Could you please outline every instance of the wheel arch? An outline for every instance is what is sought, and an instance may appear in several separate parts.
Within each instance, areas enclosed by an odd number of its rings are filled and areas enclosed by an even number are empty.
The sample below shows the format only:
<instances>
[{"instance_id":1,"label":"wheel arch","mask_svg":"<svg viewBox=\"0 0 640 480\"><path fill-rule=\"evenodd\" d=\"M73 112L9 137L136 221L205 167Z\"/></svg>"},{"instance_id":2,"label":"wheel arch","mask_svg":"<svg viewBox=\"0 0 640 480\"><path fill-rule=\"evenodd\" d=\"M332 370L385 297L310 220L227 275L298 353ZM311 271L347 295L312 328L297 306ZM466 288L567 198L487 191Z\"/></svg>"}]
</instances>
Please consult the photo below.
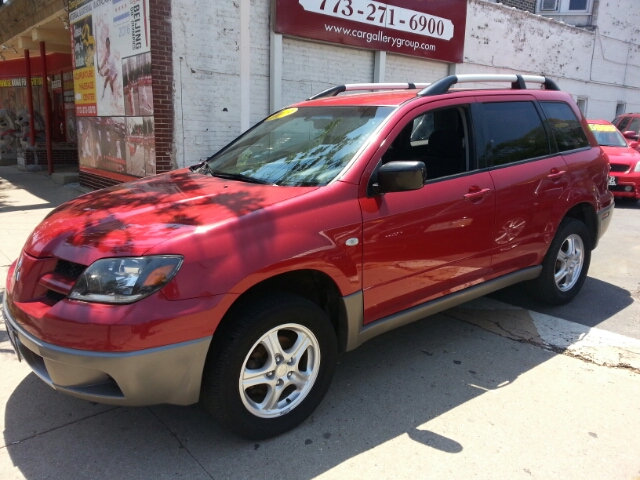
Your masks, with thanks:
<instances>
[{"instance_id":1,"label":"wheel arch","mask_svg":"<svg viewBox=\"0 0 640 480\"><path fill-rule=\"evenodd\" d=\"M582 202L575 205L565 213L564 218L574 218L584 223L589 231L590 248L591 250L595 249L598 243L598 225L597 216L594 206L587 202Z\"/></svg>"},{"instance_id":2,"label":"wheel arch","mask_svg":"<svg viewBox=\"0 0 640 480\"><path fill-rule=\"evenodd\" d=\"M252 302L276 292L286 292L294 294L313 302L325 312L330 320L338 340L338 350L343 353L346 349L348 325L347 324L347 315L337 283L327 274L321 271L312 269L300 269L277 274L261 281L251 287L237 297L228 309L220 322L213 335L214 341L217 336L223 335L233 324L234 312L247 302Z\"/></svg>"}]
</instances>

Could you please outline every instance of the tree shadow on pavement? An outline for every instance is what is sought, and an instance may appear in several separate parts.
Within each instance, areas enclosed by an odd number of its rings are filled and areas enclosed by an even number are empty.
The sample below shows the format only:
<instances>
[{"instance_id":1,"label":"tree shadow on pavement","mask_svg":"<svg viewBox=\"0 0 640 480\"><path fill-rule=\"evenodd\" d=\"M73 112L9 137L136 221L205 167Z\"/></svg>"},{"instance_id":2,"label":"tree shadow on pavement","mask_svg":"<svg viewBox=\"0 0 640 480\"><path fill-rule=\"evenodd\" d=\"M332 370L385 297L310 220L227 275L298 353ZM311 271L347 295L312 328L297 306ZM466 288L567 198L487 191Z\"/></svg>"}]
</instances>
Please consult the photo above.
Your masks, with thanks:
<instances>
[{"instance_id":1,"label":"tree shadow on pavement","mask_svg":"<svg viewBox=\"0 0 640 480\"><path fill-rule=\"evenodd\" d=\"M26 478L111 478L122 473L133 479L138 471L144 478L179 474L187 478L312 478L402 435L428 448L456 456L466 448L460 440L429 429L429 422L487 393L517 382L519 376L552 358L555 354L532 346L507 340L468 324L438 315L393 331L371 340L356 350L342 356L331 389L319 407L307 421L292 431L275 438L258 442L241 439L221 430L200 407L157 406L148 408L119 408L100 406L65 396L50 389L33 374L29 374L12 393L6 406L4 438L11 461Z\"/></svg>"}]
</instances>

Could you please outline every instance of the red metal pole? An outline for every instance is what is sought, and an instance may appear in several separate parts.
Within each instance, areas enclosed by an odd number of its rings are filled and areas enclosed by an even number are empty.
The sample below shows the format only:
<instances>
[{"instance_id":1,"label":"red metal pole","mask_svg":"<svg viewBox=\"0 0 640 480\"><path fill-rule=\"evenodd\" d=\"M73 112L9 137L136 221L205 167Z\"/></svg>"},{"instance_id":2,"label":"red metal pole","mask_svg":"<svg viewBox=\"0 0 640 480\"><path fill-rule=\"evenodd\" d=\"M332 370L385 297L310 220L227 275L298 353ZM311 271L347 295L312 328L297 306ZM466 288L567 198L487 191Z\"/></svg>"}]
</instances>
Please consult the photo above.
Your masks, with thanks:
<instances>
[{"instance_id":1,"label":"red metal pole","mask_svg":"<svg viewBox=\"0 0 640 480\"><path fill-rule=\"evenodd\" d=\"M45 41L40 41L40 53L42 64L43 95L45 106L45 123L46 141L47 155L48 173L53 174L52 149L51 114L51 107L48 86L47 73L46 56Z\"/></svg>"},{"instance_id":2,"label":"red metal pole","mask_svg":"<svg viewBox=\"0 0 640 480\"><path fill-rule=\"evenodd\" d=\"M34 118L33 102L33 95L31 75L30 57L30 53L28 49L25 49L24 51L26 66L27 99L29 118L32 119ZM30 141L29 143L32 147L35 143L35 125L32 120L30 123Z\"/></svg>"}]
</instances>

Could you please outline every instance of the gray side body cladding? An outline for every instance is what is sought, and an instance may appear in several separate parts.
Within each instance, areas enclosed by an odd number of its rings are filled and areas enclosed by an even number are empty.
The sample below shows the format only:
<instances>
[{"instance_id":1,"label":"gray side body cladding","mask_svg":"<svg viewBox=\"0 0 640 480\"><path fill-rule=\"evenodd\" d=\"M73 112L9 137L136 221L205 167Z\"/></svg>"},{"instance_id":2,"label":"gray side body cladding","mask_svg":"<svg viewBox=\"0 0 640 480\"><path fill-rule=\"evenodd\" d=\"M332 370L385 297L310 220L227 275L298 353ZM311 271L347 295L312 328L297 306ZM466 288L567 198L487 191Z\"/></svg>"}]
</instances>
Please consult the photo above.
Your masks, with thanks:
<instances>
[{"instance_id":1,"label":"gray side body cladding","mask_svg":"<svg viewBox=\"0 0 640 480\"><path fill-rule=\"evenodd\" d=\"M503 276L425 303L383 318L369 324L363 325L364 316L363 311L363 292L360 291L342 298L343 308L347 318L347 326L345 351L349 351L354 349L371 338L396 328L485 295L495 291L520 282L537 278L543 268L539 265L517 271Z\"/></svg>"}]
</instances>

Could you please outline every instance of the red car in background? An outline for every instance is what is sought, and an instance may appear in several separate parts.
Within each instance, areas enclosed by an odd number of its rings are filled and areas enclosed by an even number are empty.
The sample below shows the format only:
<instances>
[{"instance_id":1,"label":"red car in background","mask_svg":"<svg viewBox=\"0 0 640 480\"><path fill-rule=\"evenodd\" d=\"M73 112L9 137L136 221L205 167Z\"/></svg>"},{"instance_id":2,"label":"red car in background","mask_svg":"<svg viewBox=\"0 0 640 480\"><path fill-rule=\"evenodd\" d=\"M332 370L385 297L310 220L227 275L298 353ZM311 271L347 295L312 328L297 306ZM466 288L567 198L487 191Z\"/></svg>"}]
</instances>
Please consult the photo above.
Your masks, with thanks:
<instances>
[{"instance_id":1,"label":"red car in background","mask_svg":"<svg viewBox=\"0 0 640 480\"><path fill-rule=\"evenodd\" d=\"M640 200L640 153L631 146L613 124L604 120L588 120L589 126L594 135L608 158L610 166L609 188L616 197L636 200Z\"/></svg>"},{"instance_id":2,"label":"red car in background","mask_svg":"<svg viewBox=\"0 0 640 480\"><path fill-rule=\"evenodd\" d=\"M626 113L628 114L623 114L617 117L611 122L622 134L632 148L636 150L640 151L640 145L639 141L640 135L640 114L636 113Z\"/></svg>"}]
</instances>

